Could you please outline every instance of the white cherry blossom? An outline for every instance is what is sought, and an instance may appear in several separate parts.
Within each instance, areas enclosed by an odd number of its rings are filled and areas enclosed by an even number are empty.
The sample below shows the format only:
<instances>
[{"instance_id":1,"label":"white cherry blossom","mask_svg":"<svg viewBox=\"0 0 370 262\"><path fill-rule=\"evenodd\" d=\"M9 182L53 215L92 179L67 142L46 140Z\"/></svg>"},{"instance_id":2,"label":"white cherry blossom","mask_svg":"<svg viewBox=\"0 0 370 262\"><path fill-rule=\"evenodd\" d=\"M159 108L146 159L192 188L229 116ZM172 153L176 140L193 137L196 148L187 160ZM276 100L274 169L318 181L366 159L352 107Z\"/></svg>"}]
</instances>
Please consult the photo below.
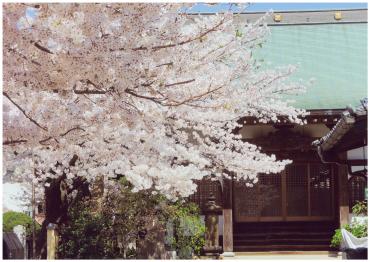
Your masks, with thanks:
<instances>
[{"instance_id":1,"label":"white cherry blossom","mask_svg":"<svg viewBox=\"0 0 370 262\"><path fill-rule=\"evenodd\" d=\"M283 115L291 122L303 124L300 118L306 112L294 108L282 98L282 94L300 92L304 88L302 84L286 81L296 68L290 67L264 71L256 67L253 51L269 34L264 15L255 23L237 23L233 14L227 13L204 16L190 15L177 12L182 6L175 4L40 4L30 27L17 27L17 23L25 24L27 6L22 4L4 4L4 67L3 109L4 127L4 164L7 170L16 169L18 175L34 177L34 168L37 182L48 186L52 180L66 174L66 184L71 187L75 178L80 177L90 182L103 175L106 181L119 175L125 176L134 186L134 190L150 189L161 192L171 199L188 196L196 190L194 182L206 176L227 177L226 170L235 173L237 179L255 179L258 173L274 173L282 170L289 160L277 161L275 156L265 154L256 146L241 140L241 136L232 131L241 126L237 121L242 117L251 116L257 117L260 122L278 121L277 117ZM78 159L70 166L70 162L75 155Z\"/></svg>"}]
</instances>

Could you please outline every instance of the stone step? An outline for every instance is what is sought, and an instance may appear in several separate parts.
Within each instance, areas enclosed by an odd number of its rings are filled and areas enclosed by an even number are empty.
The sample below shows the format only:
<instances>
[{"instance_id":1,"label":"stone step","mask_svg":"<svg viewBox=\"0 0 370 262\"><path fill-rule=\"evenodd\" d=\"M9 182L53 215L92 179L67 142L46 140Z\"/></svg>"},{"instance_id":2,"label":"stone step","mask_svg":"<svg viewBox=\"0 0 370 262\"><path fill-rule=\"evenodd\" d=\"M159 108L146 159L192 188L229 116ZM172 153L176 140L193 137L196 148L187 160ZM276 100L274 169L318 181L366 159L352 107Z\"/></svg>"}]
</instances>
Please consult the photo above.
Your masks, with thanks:
<instances>
[{"instance_id":1,"label":"stone step","mask_svg":"<svg viewBox=\"0 0 370 262\"><path fill-rule=\"evenodd\" d=\"M250 239L234 240L234 245L253 245L272 244L276 244L274 245L283 244L299 244L306 245L317 244L330 245L331 238L319 239L313 239L293 238L289 238L287 239Z\"/></svg>"},{"instance_id":2,"label":"stone step","mask_svg":"<svg viewBox=\"0 0 370 262\"><path fill-rule=\"evenodd\" d=\"M334 231L332 232L274 232L254 233L236 233L234 234L234 238L235 240L242 239L256 239L263 238L261 239L272 238L306 238L310 239L319 238L331 238L334 233Z\"/></svg>"},{"instance_id":3,"label":"stone step","mask_svg":"<svg viewBox=\"0 0 370 262\"><path fill-rule=\"evenodd\" d=\"M331 249L330 245L324 245L320 244L316 245L288 245L284 244L286 245L255 245L251 246L247 245L234 245L234 251L237 252L249 252L268 251L325 251L336 250L332 248Z\"/></svg>"},{"instance_id":4,"label":"stone step","mask_svg":"<svg viewBox=\"0 0 370 262\"><path fill-rule=\"evenodd\" d=\"M253 225L249 226L243 225L245 226L235 226L233 227L235 231L249 231L251 232L264 230L262 231L282 231L280 230L289 231L301 230L306 231L321 231L326 230L324 231L331 230L337 228L336 225L315 226L297 225L293 226L281 225L267 225L265 226L261 225L257 226L253 226Z\"/></svg>"}]
</instances>

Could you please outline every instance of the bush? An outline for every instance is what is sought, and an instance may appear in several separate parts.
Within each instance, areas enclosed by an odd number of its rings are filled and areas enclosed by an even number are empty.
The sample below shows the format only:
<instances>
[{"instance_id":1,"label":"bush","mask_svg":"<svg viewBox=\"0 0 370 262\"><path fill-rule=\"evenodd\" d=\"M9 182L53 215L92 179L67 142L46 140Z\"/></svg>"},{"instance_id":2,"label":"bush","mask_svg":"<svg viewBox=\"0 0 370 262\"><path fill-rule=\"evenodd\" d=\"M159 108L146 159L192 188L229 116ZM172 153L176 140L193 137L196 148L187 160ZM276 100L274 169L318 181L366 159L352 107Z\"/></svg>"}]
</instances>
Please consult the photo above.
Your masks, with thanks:
<instances>
[{"instance_id":1,"label":"bush","mask_svg":"<svg viewBox=\"0 0 370 262\"><path fill-rule=\"evenodd\" d=\"M91 202L87 201L86 202L80 201L70 208L69 213L70 222L60 228L60 242L58 248L58 258L75 259L85 259L114 258L118 256L118 252L112 245L112 237L108 232L112 227L112 223L111 219L105 217L101 214L93 213L90 207Z\"/></svg>"},{"instance_id":2,"label":"bush","mask_svg":"<svg viewBox=\"0 0 370 262\"><path fill-rule=\"evenodd\" d=\"M352 211L355 215L367 215L367 202L366 200L364 201L356 201L356 204L353 206Z\"/></svg>"},{"instance_id":3,"label":"bush","mask_svg":"<svg viewBox=\"0 0 370 262\"><path fill-rule=\"evenodd\" d=\"M358 238L367 237L368 233L368 230L367 223L354 223L350 225L347 224L342 227L354 235L354 236ZM356 215L367 214L367 201L358 202L353 206L352 210L352 214L353 213ZM342 236L341 229L336 229L331 241L331 247L339 247L342 241Z\"/></svg>"},{"instance_id":4,"label":"bush","mask_svg":"<svg viewBox=\"0 0 370 262\"><path fill-rule=\"evenodd\" d=\"M188 254L193 252L199 254L204 244L204 237L205 227L200 218L199 209L195 204L182 201L178 201L174 203L169 201L163 196L159 194L154 194L149 190L133 193L131 184L123 178L120 182L120 192L108 192L103 200L101 210L97 211L92 202L82 199L70 207L69 214L69 222L65 225L61 227L58 257L63 258L93 259L100 258L136 258L136 250L130 245L138 239L139 232L146 232L145 239L149 240L157 238L158 232L151 230L145 230L149 221L158 221L158 226L156 230L165 230L169 225L169 221L172 222L174 234L167 237L167 243L173 250L177 250L182 258L188 257Z\"/></svg>"},{"instance_id":5,"label":"bush","mask_svg":"<svg viewBox=\"0 0 370 262\"><path fill-rule=\"evenodd\" d=\"M349 232L351 232L354 236L359 238L362 237L367 237L367 224L363 223L354 223L356 224L348 225L348 224L343 226L342 228L343 228ZM337 229L336 228L335 233L331 240L331 247L339 247L341 242L342 242L342 234L341 229Z\"/></svg>"},{"instance_id":6,"label":"bush","mask_svg":"<svg viewBox=\"0 0 370 262\"><path fill-rule=\"evenodd\" d=\"M173 250L177 250L180 258L189 258L189 253L191 254L193 252L198 255L200 255L201 250L205 243L204 235L205 233L205 226L203 222L200 217L199 207L193 203L179 202L168 206L168 219L173 221L174 231L174 237L170 239L169 244Z\"/></svg>"},{"instance_id":7,"label":"bush","mask_svg":"<svg viewBox=\"0 0 370 262\"><path fill-rule=\"evenodd\" d=\"M341 229L336 229L331 241L331 247L339 247L342 241L342 236ZM347 230L348 231L350 231L349 225L348 224L343 227L343 228Z\"/></svg>"},{"instance_id":8,"label":"bush","mask_svg":"<svg viewBox=\"0 0 370 262\"><path fill-rule=\"evenodd\" d=\"M358 238L367 237L368 233L367 232L367 224L361 224L355 223L357 224L350 225L346 224L346 225L341 228L343 228L353 234L354 236ZM331 243L331 247L339 247L342 241L342 236L341 229L336 229L335 232L334 236L332 238Z\"/></svg>"},{"instance_id":9,"label":"bush","mask_svg":"<svg viewBox=\"0 0 370 262\"><path fill-rule=\"evenodd\" d=\"M15 226L21 225L25 227L27 236L30 236L32 233L32 218L24 213L20 212L10 211L3 213L3 232L12 232ZM36 231L40 231L40 225L36 223Z\"/></svg>"}]
</instances>

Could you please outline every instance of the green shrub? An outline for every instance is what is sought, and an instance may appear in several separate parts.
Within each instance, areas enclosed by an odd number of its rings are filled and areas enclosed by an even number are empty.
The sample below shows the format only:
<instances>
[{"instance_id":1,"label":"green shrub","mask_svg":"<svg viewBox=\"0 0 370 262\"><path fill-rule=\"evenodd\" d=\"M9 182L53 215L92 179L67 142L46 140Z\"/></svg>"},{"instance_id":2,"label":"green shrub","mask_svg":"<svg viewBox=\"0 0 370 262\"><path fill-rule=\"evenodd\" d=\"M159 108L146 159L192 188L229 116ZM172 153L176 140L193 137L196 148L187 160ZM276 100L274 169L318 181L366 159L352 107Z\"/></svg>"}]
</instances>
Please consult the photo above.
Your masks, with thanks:
<instances>
[{"instance_id":1,"label":"green shrub","mask_svg":"<svg viewBox=\"0 0 370 262\"><path fill-rule=\"evenodd\" d=\"M368 230L367 224L355 224L350 226L351 230L350 231L352 234L358 238L367 237L368 235L367 229Z\"/></svg>"},{"instance_id":2,"label":"green shrub","mask_svg":"<svg viewBox=\"0 0 370 262\"><path fill-rule=\"evenodd\" d=\"M354 223L350 225L347 224L342 227L343 228L352 233L355 237L359 238L363 237L367 237L368 233L368 228L367 223ZM352 213L356 215L360 215L362 214L367 215L367 202L366 200L361 202L359 201L354 205L352 209ZM342 236L341 229L336 229L331 241L331 247L339 247L342 241Z\"/></svg>"},{"instance_id":3,"label":"green shrub","mask_svg":"<svg viewBox=\"0 0 370 262\"><path fill-rule=\"evenodd\" d=\"M351 233L356 237L358 238L367 237L368 233L367 232L367 224L363 224L355 223L357 224L349 225L347 224L342 227L343 228ZM342 241L342 236L341 229L336 229L331 241L331 247L339 247Z\"/></svg>"},{"instance_id":4,"label":"green shrub","mask_svg":"<svg viewBox=\"0 0 370 262\"><path fill-rule=\"evenodd\" d=\"M72 206L69 211L69 216L70 220L67 224L62 226L60 230L60 242L58 248L58 257L66 259L89 259L110 258L114 258L118 255L116 251L112 246L112 235L106 232L111 229L112 225L111 219L105 217L101 214L94 213L90 207L91 202L87 201L85 202L81 201Z\"/></svg>"},{"instance_id":5,"label":"green shrub","mask_svg":"<svg viewBox=\"0 0 370 262\"><path fill-rule=\"evenodd\" d=\"M331 247L339 247L342 241L342 236L341 229L336 229L331 241ZM348 231L350 231L349 225L347 223L343 228L347 230Z\"/></svg>"},{"instance_id":6,"label":"green shrub","mask_svg":"<svg viewBox=\"0 0 370 262\"><path fill-rule=\"evenodd\" d=\"M367 202L366 200L364 201L356 201L356 204L353 206L352 211L355 215L367 215Z\"/></svg>"},{"instance_id":7,"label":"green shrub","mask_svg":"<svg viewBox=\"0 0 370 262\"><path fill-rule=\"evenodd\" d=\"M135 242L138 238L138 233L146 228L148 221L158 221L158 227L154 230L148 230L145 236L146 240L156 239L158 233L156 230L165 230L171 220L172 222L174 234L167 238L167 244L183 258L188 258L188 254L194 253L199 254L204 244L204 237L205 227L200 217L198 206L192 203L182 201L178 201L174 203L169 201L161 194L154 194L149 190L140 191L135 193L131 192L132 186L126 179L122 178L120 182L121 186L120 192L108 192L102 202L101 210L97 211L92 202L82 199L76 202L70 208L68 212L69 216L69 222L60 228L60 241L58 255L59 258L71 258L86 259L109 258L136 258L136 250L129 247L131 243Z\"/></svg>"},{"instance_id":8,"label":"green shrub","mask_svg":"<svg viewBox=\"0 0 370 262\"><path fill-rule=\"evenodd\" d=\"M27 236L30 236L32 233L32 218L24 213L20 212L10 211L3 213L3 232L11 232L15 226L21 225L25 227L26 229ZM36 223L36 231L38 232L41 228L39 224Z\"/></svg>"},{"instance_id":9,"label":"green shrub","mask_svg":"<svg viewBox=\"0 0 370 262\"><path fill-rule=\"evenodd\" d=\"M171 248L178 251L179 257L184 259L189 258L189 254L193 252L198 255L200 255L201 250L205 243L204 235L205 233L205 226L203 222L200 217L199 207L193 203L182 202L178 202L174 204L167 207L168 217L169 220L173 221L175 236L170 240L170 244Z\"/></svg>"}]
</instances>

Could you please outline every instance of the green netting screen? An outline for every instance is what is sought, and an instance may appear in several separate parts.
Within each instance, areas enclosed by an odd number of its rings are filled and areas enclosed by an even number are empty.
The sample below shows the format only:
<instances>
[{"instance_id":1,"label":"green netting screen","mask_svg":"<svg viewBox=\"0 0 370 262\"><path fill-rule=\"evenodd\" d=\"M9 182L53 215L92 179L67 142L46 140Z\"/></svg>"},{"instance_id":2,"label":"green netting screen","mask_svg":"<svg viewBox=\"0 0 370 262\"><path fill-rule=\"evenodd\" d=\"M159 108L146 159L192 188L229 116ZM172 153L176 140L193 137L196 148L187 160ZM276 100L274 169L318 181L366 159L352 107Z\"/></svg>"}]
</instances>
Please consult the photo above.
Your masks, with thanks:
<instances>
[{"instance_id":1,"label":"green netting screen","mask_svg":"<svg viewBox=\"0 0 370 262\"><path fill-rule=\"evenodd\" d=\"M355 106L359 104L360 99L367 97L367 24L323 24L321 25L302 25L280 26L271 26L271 34L261 49L257 50L255 55L259 59L263 59L263 67L272 67L290 64L299 66L298 70L292 76L291 80L300 79L307 81L314 79L313 83L308 89L306 93L292 98L296 100L295 106L308 109L328 109L343 108L349 105Z\"/></svg>"}]
</instances>

